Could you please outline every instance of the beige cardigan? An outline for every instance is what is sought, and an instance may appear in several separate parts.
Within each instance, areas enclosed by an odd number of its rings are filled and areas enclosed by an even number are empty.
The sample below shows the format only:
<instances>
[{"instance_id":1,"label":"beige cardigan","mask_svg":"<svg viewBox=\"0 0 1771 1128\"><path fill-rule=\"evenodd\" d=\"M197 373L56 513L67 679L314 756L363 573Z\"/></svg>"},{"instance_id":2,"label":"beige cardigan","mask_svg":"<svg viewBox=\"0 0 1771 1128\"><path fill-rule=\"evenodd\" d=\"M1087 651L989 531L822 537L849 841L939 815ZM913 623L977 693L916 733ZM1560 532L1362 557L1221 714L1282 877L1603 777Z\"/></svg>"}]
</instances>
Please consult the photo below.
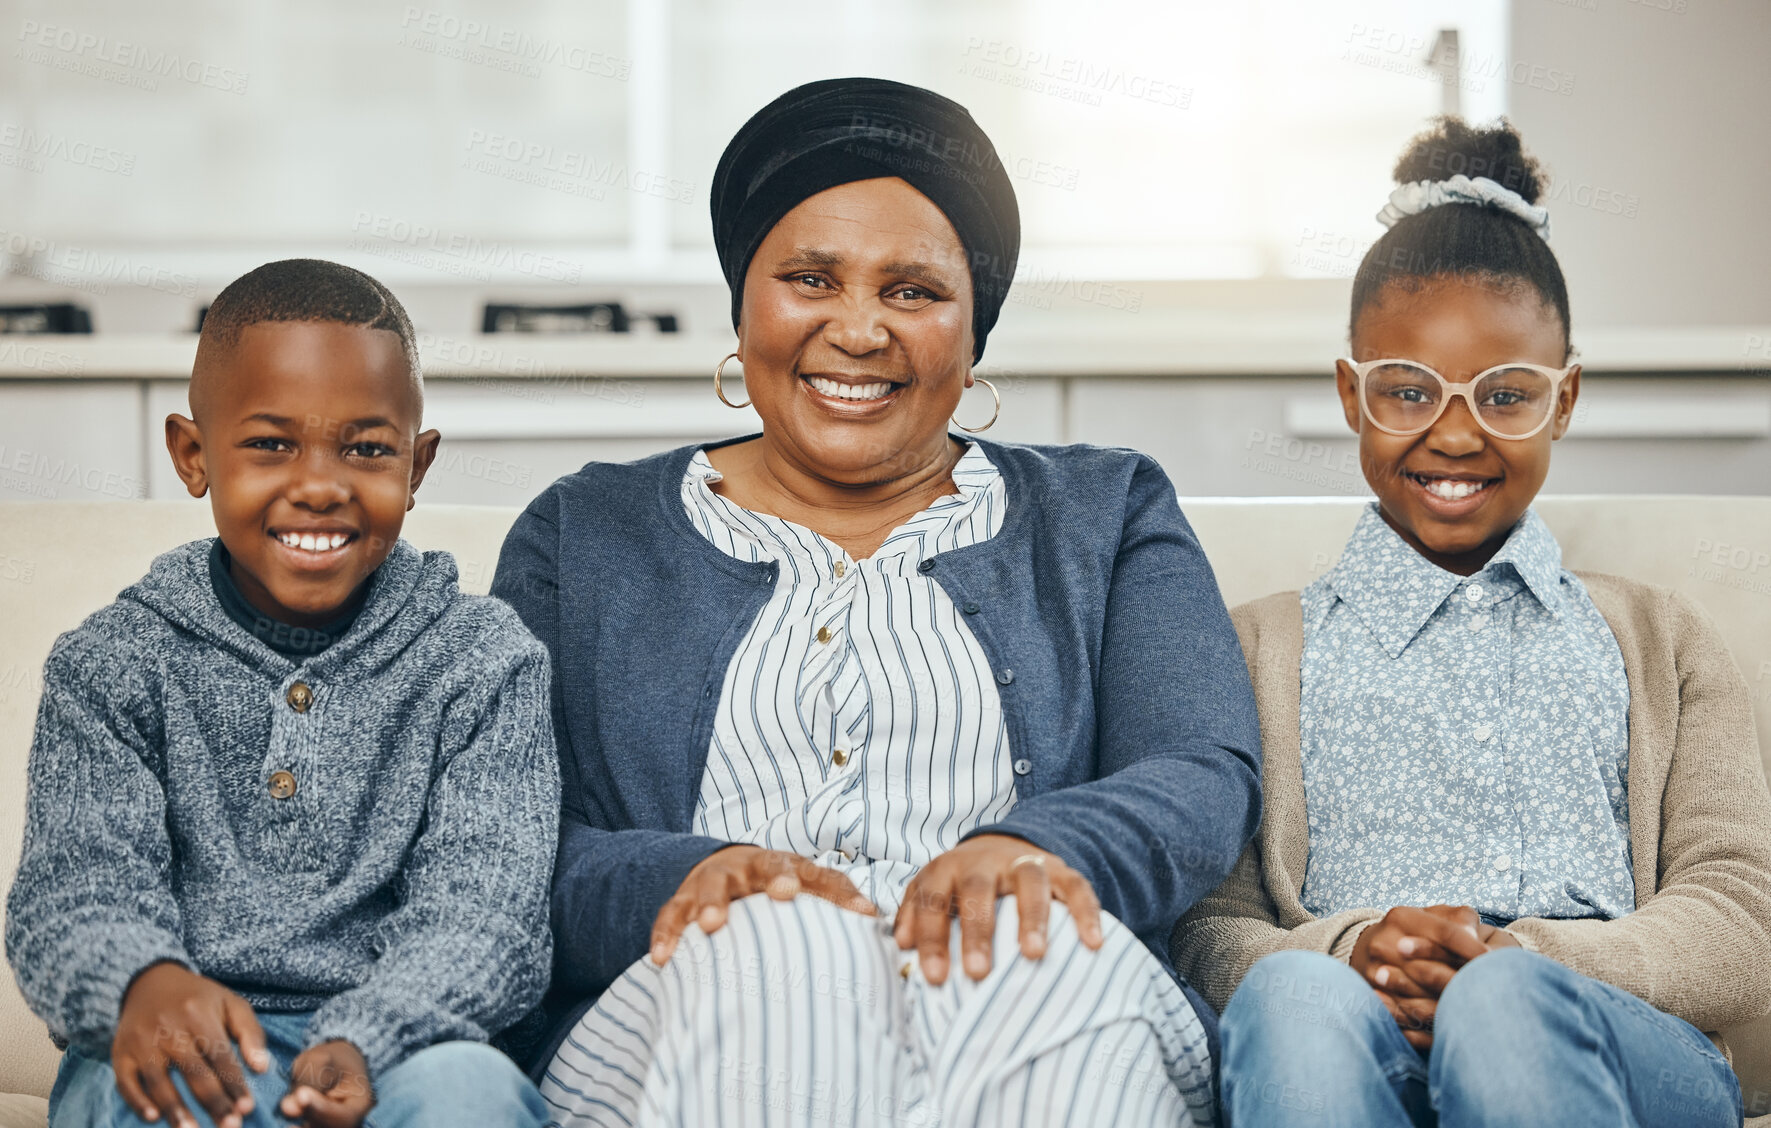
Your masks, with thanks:
<instances>
[{"instance_id":1,"label":"beige cardigan","mask_svg":"<svg viewBox=\"0 0 1771 1128\"><path fill-rule=\"evenodd\" d=\"M1669 590L1609 575L1578 573L1620 645L1630 692L1628 790L1636 911L1614 921L1523 919L1507 929L1520 943L1586 975L1617 986L1709 1032L1771 1013L1771 811L1747 685L1712 625L1692 601ZM1255 961L1280 949L1311 949L1347 960L1360 932L1390 906L1353 909L1319 920L1301 908L1300 894L1309 848L1299 731L1302 618L1298 592L1287 592L1241 605L1232 614L1255 685L1263 747L1263 823L1227 879L1179 921L1170 940L1176 968L1219 1011Z\"/></svg>"}]
</instances>

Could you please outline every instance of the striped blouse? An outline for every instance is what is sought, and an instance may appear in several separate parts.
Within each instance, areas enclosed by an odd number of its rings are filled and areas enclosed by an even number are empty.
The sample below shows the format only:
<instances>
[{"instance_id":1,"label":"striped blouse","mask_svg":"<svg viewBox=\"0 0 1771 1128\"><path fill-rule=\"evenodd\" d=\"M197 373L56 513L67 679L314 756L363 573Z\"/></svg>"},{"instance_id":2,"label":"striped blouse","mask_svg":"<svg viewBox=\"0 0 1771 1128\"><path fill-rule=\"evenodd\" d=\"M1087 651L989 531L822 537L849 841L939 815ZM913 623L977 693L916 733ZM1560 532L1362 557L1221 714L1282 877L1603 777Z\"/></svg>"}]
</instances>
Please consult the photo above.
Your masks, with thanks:
<instances>
[{"instance_id":1,"label":"striped blouse","mask_svg":"<svg viewBox=\"0 0 1771 1128\"><path fill-rule=\"evenodd\" d=\"M926 557L993 538L1004 518L1005 492L1000 472L978 445L971 444L951 472L959 493L945 495L892 531L874 555L858 561L833 542L798 524L740 507L708 488L722 476L699 450L683 475L682 500L692 523L712 544L741 561L779 561L780 579L728 665L692 827L697 834L797 853L845 872L888 918L915 872L976 827L997 821L1016 802L1015 772L991 667L969 627L940 584L917 567Z\"/></svg>"}]
</instances>

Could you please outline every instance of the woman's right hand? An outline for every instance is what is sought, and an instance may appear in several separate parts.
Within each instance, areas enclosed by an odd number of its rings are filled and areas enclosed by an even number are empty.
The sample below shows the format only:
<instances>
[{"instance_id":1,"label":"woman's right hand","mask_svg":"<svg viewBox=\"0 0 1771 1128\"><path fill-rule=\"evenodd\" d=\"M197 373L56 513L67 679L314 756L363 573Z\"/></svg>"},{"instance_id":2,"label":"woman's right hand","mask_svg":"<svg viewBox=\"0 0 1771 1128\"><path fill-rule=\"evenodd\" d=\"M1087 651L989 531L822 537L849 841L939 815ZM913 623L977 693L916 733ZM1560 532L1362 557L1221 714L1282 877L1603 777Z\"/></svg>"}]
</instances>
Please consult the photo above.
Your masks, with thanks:
<instances>
[{"instance_id":1,"label":"woman's right hand","mask_svg":"<svg viewBox=\"0 0 1771 1128\"><path fill-rule=\"evenodd\" d=\"M873 917L879 911L842 872L818 865L801 855L737 843L716 851L694 867L655 919L649 956L657 967L668 963L682 933L692 921L710 935L725 924L731 902L762 891L777 900L790 900L801 892L821 897L842 908Z\"/></svg>"}]
</instances>

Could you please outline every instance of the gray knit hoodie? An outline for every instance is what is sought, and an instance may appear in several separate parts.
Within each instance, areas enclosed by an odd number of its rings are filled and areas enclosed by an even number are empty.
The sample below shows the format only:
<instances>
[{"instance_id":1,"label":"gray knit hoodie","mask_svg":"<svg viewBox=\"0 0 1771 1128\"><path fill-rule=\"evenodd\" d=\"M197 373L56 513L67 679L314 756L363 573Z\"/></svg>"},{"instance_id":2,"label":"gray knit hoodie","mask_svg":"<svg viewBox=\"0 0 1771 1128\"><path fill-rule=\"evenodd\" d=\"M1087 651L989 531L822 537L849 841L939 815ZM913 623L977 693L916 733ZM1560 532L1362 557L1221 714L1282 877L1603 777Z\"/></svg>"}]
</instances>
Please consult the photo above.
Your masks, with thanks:
<instances>
[{"instance_id":1,"label":"gray knit hoodie","mask_svg":"<svg viewBox=\"0 0 1771 1128\"><path fill-rule=\"evenodd\" d=\"M459 592L454 558L400 541L376 573L357 620L340 640L298 665L253 637L225 615L210 584L207 537L159 556L146 577L56 642L47 661L30 762L27 821L21 865L7 905L6 950L23 995L56 1036L95 1056L107 1057L125 988L149 963L173 959L227 985L263 1011L315 1011L307 1043L346 1038L363 1052L374 1076L437 1040L483 1040L515 1020L542 995L549 969L548 890L559 818L558 769L550 724L548 655L504 602Z\"/></svg>"}]
</instances>

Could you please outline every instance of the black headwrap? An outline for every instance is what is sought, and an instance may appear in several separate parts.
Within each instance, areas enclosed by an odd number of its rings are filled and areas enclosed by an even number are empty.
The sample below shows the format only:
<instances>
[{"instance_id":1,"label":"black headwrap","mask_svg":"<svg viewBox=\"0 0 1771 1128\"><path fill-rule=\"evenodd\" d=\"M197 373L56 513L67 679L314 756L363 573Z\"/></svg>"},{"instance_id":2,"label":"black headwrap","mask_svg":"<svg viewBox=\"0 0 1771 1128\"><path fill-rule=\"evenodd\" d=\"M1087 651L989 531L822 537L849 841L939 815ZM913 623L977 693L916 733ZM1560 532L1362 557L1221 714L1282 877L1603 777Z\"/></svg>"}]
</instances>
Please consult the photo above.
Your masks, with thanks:
<instances>
[{"instance_id":1,"label":"black headwrap","mask_svg":"<svg viewBox=\"0 0 1771 1128\"><path fill-rule=\"evenodd\" d=\"M754 115L729 142L716 170L710 195L714 240L731 293L733 327L739 322L746 269L766 235L792 208L817 193L853 181L883 177L901 177L937 205L952 224L967 252L974 289L974 361L980 357L1013 281L1021 236L1014 187L989 139L960 104L923 88L881 79L849 78L814 82L789 91Z\"/></svg>"}]
</instances>

